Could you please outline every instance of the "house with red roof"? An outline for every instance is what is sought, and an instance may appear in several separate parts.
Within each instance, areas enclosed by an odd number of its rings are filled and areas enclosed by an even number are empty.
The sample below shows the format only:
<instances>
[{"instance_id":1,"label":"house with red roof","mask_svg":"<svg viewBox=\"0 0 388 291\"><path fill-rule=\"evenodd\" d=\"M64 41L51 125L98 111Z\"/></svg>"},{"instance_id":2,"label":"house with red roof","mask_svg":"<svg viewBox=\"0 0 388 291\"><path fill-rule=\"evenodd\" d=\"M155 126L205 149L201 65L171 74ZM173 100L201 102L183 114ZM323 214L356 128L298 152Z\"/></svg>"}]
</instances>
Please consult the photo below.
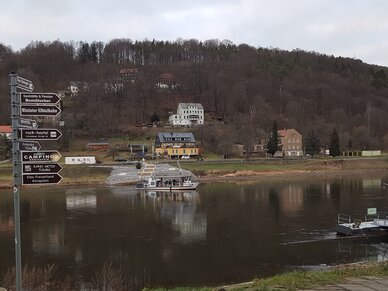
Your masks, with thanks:
<instances>
[{"instance_id":1,"label":"house with red roof","mask_svg":"<svg viewBox=\"0 0 388 291\"><path fill-rule=\"evenodd\" d=\"M301 134L294 129L281 129L283 130L278 130L279 142L280 142L279 146L282 152L284 157L302 157L303 155L303 138Z\"/></svg>"},{"instance_id":2,"label":"house with red roof","mask_svg":"<svg viewBox=\"0 0 388 291\"><path fill-rule=\"evenodd\" d=\"M138 69L136 68L125 68L121 69L119 73L120 73L120 79L124 82L129 82L133 83L137 80L138 74Z\"/></svg>"},{"instance_id":3,"label":"house with red roof","mask_svg":"<svg viewBox=\"0 0 388 291\"><path fill-rule=\"evenodd\" d=\"M169 89L173 90L177 88L177 86L178 86L176 82L175 77L172 73L166 73L166 72L161 75L160 80L156 85L157 88L160 89Z\"/></svg>"},{"instance_id":4,"label":"house with red roof","mask_svg":"<svg viewBox=\"0 0 388 291\"><path fill-rule=\"evenodd\" d=\"M0 136L4 136L10 139L11 139L12 135L12 130L11 126L7 125L0 125Z\"/></svg>"}]
</instances>

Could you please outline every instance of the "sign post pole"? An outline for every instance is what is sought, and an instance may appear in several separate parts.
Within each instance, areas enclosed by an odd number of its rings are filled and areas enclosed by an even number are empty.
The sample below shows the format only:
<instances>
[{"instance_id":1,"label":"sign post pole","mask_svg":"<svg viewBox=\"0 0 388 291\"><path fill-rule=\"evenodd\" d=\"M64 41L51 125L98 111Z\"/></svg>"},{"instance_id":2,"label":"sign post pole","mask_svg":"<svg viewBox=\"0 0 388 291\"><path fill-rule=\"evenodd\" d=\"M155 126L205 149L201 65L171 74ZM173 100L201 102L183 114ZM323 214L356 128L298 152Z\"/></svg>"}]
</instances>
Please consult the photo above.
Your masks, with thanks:
<instances>
[{"instance_id":1,"label":"sign post pole","mask_svg":"<svg viewBox=\"0 0 388 291\"><path fill-rule=\"evenodd\" d=\"M18 138L19 130L20 104L20 97L17 93L18 75L14 73L11 73L10 76L11 113L12 127L12 147L13 169L13 185L14 207L15 240L15 257L16 263L15 267L16 273L16 291L22 291L22 278L21 255L21 243L20 220L20 186L22 182L21 180L22 176L21 172L21 161Z\"/></svg>"}]
</instances>

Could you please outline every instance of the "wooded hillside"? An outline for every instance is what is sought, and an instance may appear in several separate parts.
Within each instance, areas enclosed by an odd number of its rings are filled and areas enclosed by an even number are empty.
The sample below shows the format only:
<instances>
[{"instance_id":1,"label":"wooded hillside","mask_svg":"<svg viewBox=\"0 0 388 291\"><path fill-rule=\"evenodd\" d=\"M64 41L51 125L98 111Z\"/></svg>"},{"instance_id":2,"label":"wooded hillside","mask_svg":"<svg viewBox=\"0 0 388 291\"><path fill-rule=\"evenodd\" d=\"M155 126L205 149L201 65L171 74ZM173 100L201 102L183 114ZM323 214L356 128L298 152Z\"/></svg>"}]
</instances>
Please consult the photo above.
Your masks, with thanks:
<instances>
[{"instance_id":1,"label":"wooded hillside","mask_svg":"<svg viewBox=\"0 0 388 291\"><path fill-rule=\"evenodd\" d=\"M270 131L273 121L277 120L278 128L294 128L304 135L312 128L317 132L323 145L329 144L330 135L334 128L338 131L342 148L346 148L350 143L354 149L365 149L388 148L388 83L388 68L369 65L359 60L341 58L297 50L291 52L274 49L256 48L246 45L235 45L229 41L210 40L203 42L195 40L178 40L174 42L150 41L133 42L127 39L115 39L106 44L99 42L33 42L17 53L5 45L0 45L0 124L10 123L8 74L13 71L34 82L35 91L52 91L67 90L71 81L88 82L89 91L64 101L63 117L67 126L73 133L96 137L126 133L131 134L131 128L137 124L147 123L156 116L166 121L170 111L176 111L178 102L201 102L206 110L205 123L211 118L223 118L225 124L198 129L196 134L206 145L214 149L221 149L235 142L250 144L265 138ZM107 85L120 83L120 70L124 68L137 68L138 72L134 83L125 83L122 90L107 90ZM167 72L173 74L178 87L174 90L158 90L155 85L159 82L162 74Z\"/></svg>"}]
</instances>

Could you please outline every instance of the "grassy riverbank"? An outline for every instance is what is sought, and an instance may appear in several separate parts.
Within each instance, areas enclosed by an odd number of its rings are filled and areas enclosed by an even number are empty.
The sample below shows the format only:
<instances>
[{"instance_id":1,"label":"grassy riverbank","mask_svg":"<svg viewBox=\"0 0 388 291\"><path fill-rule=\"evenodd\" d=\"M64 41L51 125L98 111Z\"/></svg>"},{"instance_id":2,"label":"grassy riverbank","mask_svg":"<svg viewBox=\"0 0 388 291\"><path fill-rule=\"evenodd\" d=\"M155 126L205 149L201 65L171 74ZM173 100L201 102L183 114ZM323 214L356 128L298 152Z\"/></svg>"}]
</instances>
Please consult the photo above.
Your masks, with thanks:
<instances>
[{"instance_id":1,"label":"grassy riverbank","mask_svg":"<svg viewBox=\"0 0 388 291\"><path fill-rule=\"evenodd\" d=\"M60 174L63 178L60 184L63 185L72 185L83 184L81 185L90 184L104 184L106 180L109 176L111 171L111 167L92 167L84 165L62 165L63 169ZM11 164L0 165L0 188L6 188L11 187L12 183L12 168Z\"/></svg>"},{"instance_id":2,"label":"grassy riverbank","mask_svg":"<svg viewBox=\"0 0 388 291\"><path fill-rule=\"evenodd\" d=\"M230 160L226 161L218 160L181 162L181 167L191 171L203 180L214 180L233 179L237 180L249 177L253 178L268 177L302 175L307 175L344 174L372 172L388 170L388 158L384 157L377 157L379 158L334 159L298 160L268 159L248 161L246 160ZM60 173L63 177L62 185L87 184L103 184L109 176L111 171L111 166L65 165L62 163L63 169ZM0 187L10 187L12 183L12 167L11 163L0 164ZM176 166L176 162L171 161L171 165ZM134 167L134 165L128 165L128 167Z\"/></svg>"},{"instance_id":3,"label":"grassy riverbank","mask_svg":"<svg viewBox=\"0 0 388 291\"><path fill-rule=\"evenodd\" d=\"M194 291L217 290L253 290L258 291L281 290L295 290L316 288L322 286L344 282L347 278L369 276L388 276L388 262L383 262L381 263L359 263L340 266L321 271L298 271L286 273L263 279L256 279L251 282L244 283L213 288L208 287L194 288L181 288L167 289L163 288L151 289L144 289L148 291L163 291L167 290L174 291L183 291L190 290Z\"/></svg>"}]
</instances>

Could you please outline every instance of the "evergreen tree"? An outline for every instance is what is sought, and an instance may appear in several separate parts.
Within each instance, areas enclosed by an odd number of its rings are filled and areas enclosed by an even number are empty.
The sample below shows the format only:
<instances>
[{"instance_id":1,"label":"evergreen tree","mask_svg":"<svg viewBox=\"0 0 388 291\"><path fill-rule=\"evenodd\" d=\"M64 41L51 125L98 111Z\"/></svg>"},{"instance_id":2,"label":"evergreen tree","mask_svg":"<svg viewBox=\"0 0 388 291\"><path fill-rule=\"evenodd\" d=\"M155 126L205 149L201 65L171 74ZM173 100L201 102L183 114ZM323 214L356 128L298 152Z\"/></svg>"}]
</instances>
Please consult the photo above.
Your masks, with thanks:
<instances>
[{"instance_id":1,"label":"evergreen tree","mask_svg":"<svg viewBox=\"0 0 388 291\"><path fill-rule=\"evenodd\" d=\"M0 160L4 160L11 157L11 153L12 147L11 140L9 139L4 135L0 135Z\"/></svg>"},{"instance_id":2,"label":"evergreen tree","mask_svg":"<svg viewBox=\"0 0 388 291\"><path fill-rule=\"evenodd\" d=\"M270 136L267 145L267 152L273 156L279 149L279 139L278 134L277 123L275 119L274 121L272 131L270 134Z\"/></svg>"},{"instance_id":3,"label":"evergreen tree","mask_svg":"<svg viewBox=\"0 0 388 291\"><path fill-rule=\"evenodd\" d=\"M311 129L307 134L307 135L304 141L305 151L305 153L310 155L313 157L318 154L319 154L320 150L320 141L314 129Z\"/></svg>"},{"instance_id":4,"label":"evergreen tree","mask_svg":"<svg viewBox=\"0 0 388 291\"><path fill-rule=\"evenodd\" d=\"M339 138L338 133L336 129L334 129L331 135L330 141L330 145L329 149L330 151L330 155L334 157L337 156L341 155L340 154Z\"/></svg>"}]
</instances>

